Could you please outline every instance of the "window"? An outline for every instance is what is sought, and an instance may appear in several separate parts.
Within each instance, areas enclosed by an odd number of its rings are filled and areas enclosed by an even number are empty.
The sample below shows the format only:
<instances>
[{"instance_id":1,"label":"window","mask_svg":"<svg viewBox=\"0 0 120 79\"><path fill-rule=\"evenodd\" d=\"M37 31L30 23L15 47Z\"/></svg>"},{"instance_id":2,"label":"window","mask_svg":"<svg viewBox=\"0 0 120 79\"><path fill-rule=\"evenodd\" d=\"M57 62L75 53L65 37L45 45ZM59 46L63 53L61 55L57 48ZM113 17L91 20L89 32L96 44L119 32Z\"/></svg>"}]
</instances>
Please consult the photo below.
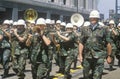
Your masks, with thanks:
<instances>
[{"instance_id":1,"label":"window","mask_svg":"<svg viewBox=\"0 0 120 79\"><path fill-rule=\"evenodd\" d=\"M74 6L77 7L78 5L78 0L74 0Z\"/></svg>"},{"instance_id":2,"label":"window","mask_svg":"<svg viewBox=\"0 0 120 79\"><path fill-rule=\"evenodd\" d=\"M86 0L84 0L83 2L83 6L85 10L86 8Z\"/></svg>"},{"instance_id":3,"label":"window","mask_svg":"<svg viewBox=\"0 0 120 79\"><path fill-rule=\"evenodd\" d=\"M63 4L66 5L66 0L63 0Z\"/></svg>"},{"instance_id":4,"label":"window","mask_svg":"<svg viewBox=\"0 0 120 79\"><path fill-rule=\"evenodd\" d=\"M51 2L54 2L54 0L51 0Z\"/></svg>"}]
</instances>

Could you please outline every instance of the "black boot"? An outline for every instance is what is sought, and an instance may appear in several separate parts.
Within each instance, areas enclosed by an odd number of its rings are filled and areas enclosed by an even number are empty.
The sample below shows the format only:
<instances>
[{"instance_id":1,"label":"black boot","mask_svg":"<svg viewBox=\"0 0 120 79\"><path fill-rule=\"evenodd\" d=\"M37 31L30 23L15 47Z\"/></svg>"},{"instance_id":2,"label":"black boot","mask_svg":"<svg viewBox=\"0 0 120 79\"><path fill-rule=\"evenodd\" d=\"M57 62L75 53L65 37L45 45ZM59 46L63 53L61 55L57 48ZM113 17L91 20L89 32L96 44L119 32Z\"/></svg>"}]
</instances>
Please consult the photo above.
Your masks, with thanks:
<instances>
[{"instance_id":1,"label":"black boot","mask_svg":"<svg viewBox=\"0 0 120 79\"><path fill-rule=\"evenodd\" d=\"M113 66L110 65L109 70L109 71L113 71L113 69L114 71Z\"/></svg>"},{"instance_id":2,"label":"black boot","mask_svg":"<svg viewBox=\"0 0 120 79\"><path fill-rule=\"evenodd\" d=\"M8 76L8 71L10 70L6 69L5 69L2 77L5 78Z\"/></svg>"},{"instance_id":3,"label":"black boot","mask_svg":"<svg viewBox=\"0 0 120 79\"><path fill-rule=\"evenodd\" d=\"M118 67L120 67L120 58L118 61Z\"/></svg>"}]
</instances>

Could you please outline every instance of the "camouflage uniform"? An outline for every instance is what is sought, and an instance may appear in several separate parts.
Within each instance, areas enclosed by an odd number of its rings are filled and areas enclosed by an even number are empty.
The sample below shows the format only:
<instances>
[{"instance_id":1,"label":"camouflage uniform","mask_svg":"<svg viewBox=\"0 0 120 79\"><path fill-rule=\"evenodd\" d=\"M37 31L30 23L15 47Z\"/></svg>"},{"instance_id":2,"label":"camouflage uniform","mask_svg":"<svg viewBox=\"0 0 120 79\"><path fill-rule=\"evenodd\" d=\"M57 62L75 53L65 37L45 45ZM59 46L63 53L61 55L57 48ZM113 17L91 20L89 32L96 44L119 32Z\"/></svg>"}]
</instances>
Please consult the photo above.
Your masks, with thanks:
<instances>
[{"instance_id":1,"label":"camouflage uniform","mask_svg":"<svg viewBox=\"0 0 120 79\"><path fill-rule=\"evenodd\" d=\"M80 42L82 43L84 47L83 52L83 64L82 62L83 67L83 71L84 79L101 79L103 71L104 65L104 59L106 58L107 52L106 54L106 50L105 48L107 43L111 42L110 37L109 38L110 34L106 31L106 28L99 25L100 24L95 24L97 25L94 25L94 27L91 25L87 27L82 27L81 30L81 35L80 39L81 38ZM91 75L90 74L90 70L92 70Z\"/></svg>"},{"instance_id":2,"label":"camouflage uniform","mask_svg":"<svg viewBox=\"0 0 120 79\"><path fill-rule=\"evenodd\" d=\"M60 46L60 52L59 52L61 59L61 66L64 70L64 79L71 79L70 70L72 62L74 61L75 55L74 49L76 49L75 43L76 44L78 39L74 32L72 32L64 35L69 38L71 39L68 41L63 41L59 42Z\"/></svg>"},{"instance_id":3,"label":"camouflage uniform","mask_svg":"<svg viewBox=\"0 0 120 79\"><path fill-rule=\"evenodd\" d=\"M12 35L12 41L11 39L12 46L11 50L12 48L12 57L13 69L15 73L16 73L19 78L20 79L24 79L25 75L24 73L26 62L26 61L28 50L25 42L26 42L27 36L27 34L25 30L24 31L18 32L18 33L20 37L24 37L25 41L23 42L20 42L17 37L13 34Z\"/></svg>"},{"instance_id":4,"label":"camouflage uniform","mask_svg":"<svg viewBox=\"0 0 120 79\"><path fill-rule=\"evenodd\" d=\"M120 30L118 29L117 28L118 34L118 35L116 39L116 45L117 49L116 53L116 57L118 60L118 65L120 68Z\"/></svg>"},{"instance_id":5,"label":"camouflage uniform","mask_svg":"<svg viewBox=\"0 0 120 79\"><path fill-rule=\"evenodd\" d=\"M77 65L78 53L78 45L76 43L75 45L74 54L75 52L74 63L73 61L74 65L73 68L76 69ZM81 33L80 35L80 32L76 31L78 32L75 32L76 36L79 37L80 37Z\"/></svg>"},{"instance_id":6,"label":"camouflage uniform","mask_svg":"<svg viewBox=\"0 0 120 79\"><path fill-rule=\"evenodd\" d=\"M110 68L109 69L110 71L113 70L114 61L115 57L116 49L117 49L116 45L115 41L116 43L116 38L117 36L112 32L112 29L108 28L108 32L110 32L110 36L112 48L112 52L111 56L112 58L112 62L109 64ZM116 30L113 26L114 29L113 30L117 32L116 33L118 32Z\"/></svg>"},{"instance_id":7,"label":"camouflage uniform","mask_svg":"<svg viewBox=\"0 0 120 79\"><path fill-rule=\"evenodd\" d=\"M42 38L42 36L37 33L36 32L34 36L33 34L33 37L31 41L32 41L32 45L31 45L33 49L32 48L31 59L32 67L31 65L32 69L32 75L33 79L38 79L47 78L48 79L49 78L50 70L51 72L52 62L52 48L50 44L50 46L46 46ZM46 34L44 35L48 37L50 35Z\"/></svg>"},{"instance_id":8,"label":"camouflage uniform","mask_svg":"<svg viewBox=\"0 0 120 79\"><path fill-rule=\"evenodd\" d=\"M53 49L54 47L54 52L53 50L54 55L53 55L55 59L57 67L58 65L59 67L59 69L57 73L64 73L64 63L63 65L64 59L63 61L61 60L65 58L63 57L62 59L62 56L60 54L60 44L58 43L62 42L62 39L61 41L56 33L53 37L54 37L53 40L54 41L55 39L56 43L57 43L59 44L54 44Z\"/></svg>"},{"instance_id":9,"label":"camouflage uniform","mask_svg":"<svg viewBox=\"0 0 120 79\"><path fill-rule=\"evenodd\" d=\"M0 51L1 49L0 54L0 62L2 62L4 71L3 77L6 77L8 74L9 70L10 66L9 68L10 56L11 50L10 49L10 45L11 47L9 40L9 36L8 38L2 30L0 30L0 34L3 36L3 40L0 42L1 46L0 44ZM9 32L8 28L6 31Z\"/></svg>"}]
</instances>

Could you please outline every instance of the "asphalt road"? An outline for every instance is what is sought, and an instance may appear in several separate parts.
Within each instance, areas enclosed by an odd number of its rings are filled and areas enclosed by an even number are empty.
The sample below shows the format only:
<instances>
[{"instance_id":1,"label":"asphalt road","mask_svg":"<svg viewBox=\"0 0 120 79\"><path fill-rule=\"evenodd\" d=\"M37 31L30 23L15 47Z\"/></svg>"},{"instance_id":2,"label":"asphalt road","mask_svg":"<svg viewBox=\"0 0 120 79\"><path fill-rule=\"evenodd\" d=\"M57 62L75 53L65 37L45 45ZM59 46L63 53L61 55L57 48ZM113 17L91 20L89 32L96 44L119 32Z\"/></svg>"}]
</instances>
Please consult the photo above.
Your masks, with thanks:
<instances>
[{"instance_id":1,"label":"asphalt road","mask_svg":"<svg viewBox=\"0 0 120 79\"><path fill-rule=\"evenodd\" d=\"M113 71L109 71L108 68L109 67L107 63L105 62L104 72L103 73L102 79L120 79L120 69L117 65L117 60L115 60L115 64L114 69ZM73 70L75 69L71 69L72 79L83 79L82 68L80 65L79 61L77 64L77 69ZM56 73L57 70L58 72L58 68L54 63L54 62L53 60L52 71L50 75L51 75L51 79L62 79L64 75L60 74L61 73ZM31 70L31 66L32 65L28 64L28 60L27 63L25 72L26 76L25 79L32 79ZM18 78L14 72L13 71L11 67L9 74L10 75L6 78L3 79L18 79ZM0 75L2 75L3 71L2 66L0 66ZM72 66L73 68L73 65Z\"/></svg>"}]
</instances>

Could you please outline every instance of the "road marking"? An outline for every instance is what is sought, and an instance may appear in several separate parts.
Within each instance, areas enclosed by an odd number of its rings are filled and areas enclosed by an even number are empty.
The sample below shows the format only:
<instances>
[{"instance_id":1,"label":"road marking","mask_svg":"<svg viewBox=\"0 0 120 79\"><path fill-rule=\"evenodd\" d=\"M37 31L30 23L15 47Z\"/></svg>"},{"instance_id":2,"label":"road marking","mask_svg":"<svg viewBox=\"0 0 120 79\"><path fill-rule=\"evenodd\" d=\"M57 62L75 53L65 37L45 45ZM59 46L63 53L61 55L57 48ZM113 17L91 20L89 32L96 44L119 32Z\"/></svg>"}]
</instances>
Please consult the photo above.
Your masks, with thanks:
<instances>
[{"instance_id":1,"label":"road marking","mask_svg":"<svg viewBox=\"0 0 120 79\"><path fill-rule=\"evenodd\" d=\"M57 78L52 78L55 79L59 79Z\"/></svg>"},{"instance_id":2,"label":"road marking","mask_svg":"<svg viewBox=\"0 0 120 79\"><path fill-rule=\"evenodd\" d=\"M84 67L81 65L76 67L78 68L76 69L70 69L70 72L73 73L78 71L78 69L82 69ZM52 79L58 79L58 77L63 77L65 75L63 74L59 73L53 76L56 76Z\"/></svg>"},{"instance_id":3,"label":"road marking","mask_svg":"<svg viewBox=\"0 0 120 79\"><path fill-rule=\"evenodd\" d=\"M81 65L76 67L79 69L83 69L83 66Z\"/></svg>"}]
</instances>

